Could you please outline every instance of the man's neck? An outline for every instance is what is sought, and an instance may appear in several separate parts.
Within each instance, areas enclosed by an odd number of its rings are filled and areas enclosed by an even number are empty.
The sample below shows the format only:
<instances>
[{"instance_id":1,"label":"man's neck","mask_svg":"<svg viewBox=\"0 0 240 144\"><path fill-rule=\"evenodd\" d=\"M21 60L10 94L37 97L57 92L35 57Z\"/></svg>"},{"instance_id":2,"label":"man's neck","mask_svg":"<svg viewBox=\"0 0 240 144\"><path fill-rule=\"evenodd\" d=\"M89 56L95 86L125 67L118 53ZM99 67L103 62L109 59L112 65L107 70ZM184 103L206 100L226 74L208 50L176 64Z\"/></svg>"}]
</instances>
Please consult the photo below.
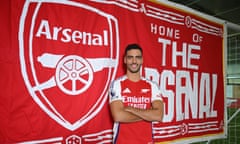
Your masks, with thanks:
<instances>
[{"instance_id":1,"label":"man's neck","mask_svg":"<svg viewBox=\"0 0 240 144\"><path fill-rule=\"evenodd\" d=\"M140 73L139 72L135 73L127 72L127 74L126 74L129 80L135 82L139 81L141 78Z\"/></svg>"}]
</instances>

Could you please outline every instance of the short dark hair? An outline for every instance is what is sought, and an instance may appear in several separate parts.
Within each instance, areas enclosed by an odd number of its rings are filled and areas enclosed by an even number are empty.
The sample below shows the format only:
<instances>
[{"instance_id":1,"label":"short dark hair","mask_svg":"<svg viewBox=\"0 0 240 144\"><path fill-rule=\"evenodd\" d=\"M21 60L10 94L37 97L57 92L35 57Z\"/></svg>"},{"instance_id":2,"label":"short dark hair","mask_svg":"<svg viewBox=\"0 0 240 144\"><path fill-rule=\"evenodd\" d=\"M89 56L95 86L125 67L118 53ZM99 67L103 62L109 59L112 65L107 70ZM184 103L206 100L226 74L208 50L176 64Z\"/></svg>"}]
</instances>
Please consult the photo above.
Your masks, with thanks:
<instances>
[{"instance_id":1,"label":"short dark hair","mask_svg":"<svg viewBox=\"0 0 240 144\"><path fill-rule=\"evenodd\" d=\"M141 46L135 43L134 43L132 44L127 45L127 48L126 46L124 55L126 55L129 50L136 49L140 50L143 55L143 51L141 47Z\"/></svg>"}]
</instances>

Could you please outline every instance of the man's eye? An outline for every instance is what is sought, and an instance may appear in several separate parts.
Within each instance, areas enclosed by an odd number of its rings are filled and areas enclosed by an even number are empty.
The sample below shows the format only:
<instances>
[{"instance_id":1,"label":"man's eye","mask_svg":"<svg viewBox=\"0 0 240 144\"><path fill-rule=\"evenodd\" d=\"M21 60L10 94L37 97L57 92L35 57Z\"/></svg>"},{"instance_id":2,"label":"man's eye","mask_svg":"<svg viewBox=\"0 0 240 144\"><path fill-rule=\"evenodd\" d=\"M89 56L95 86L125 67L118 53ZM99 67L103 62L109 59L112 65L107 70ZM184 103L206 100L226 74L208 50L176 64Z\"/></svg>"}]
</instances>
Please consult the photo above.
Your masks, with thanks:
<instances>
[{"instance_id":1,"label":"man's eye","mask_svg":"<svg viewBox=\"0 0 240 144\"><path fill-rule=\"evenodd\" d=\"M128 59L132 59L134 57L132 56L127 56Z\"/></svg>"},{"instance_id":2,"label":"man's eye","mask_svg":"<svg viewBox=\"0 0 240 144\"><path fill-rule=\"evenodd\" d=\"M136 56L137 59L142 59L142 56Z\"/></svg>"}]
</instances>

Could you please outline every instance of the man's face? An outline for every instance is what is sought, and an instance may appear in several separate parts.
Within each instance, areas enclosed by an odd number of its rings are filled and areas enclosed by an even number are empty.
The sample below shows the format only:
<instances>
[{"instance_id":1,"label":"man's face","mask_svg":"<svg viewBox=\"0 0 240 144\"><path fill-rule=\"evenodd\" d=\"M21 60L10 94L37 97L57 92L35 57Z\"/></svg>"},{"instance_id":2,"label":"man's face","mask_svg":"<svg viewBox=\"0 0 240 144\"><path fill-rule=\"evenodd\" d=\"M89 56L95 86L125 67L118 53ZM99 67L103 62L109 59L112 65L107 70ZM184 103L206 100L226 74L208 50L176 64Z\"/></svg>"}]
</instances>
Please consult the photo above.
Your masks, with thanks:
<instances>
[{"instance_id":1,"label":"man's face","mask_svg":"<svg viewBox=\"0 0 240 144\"><path fill-rule=\"evenodd\" d=\"M125 56L124 59L124 63L126 64L127 68L127 70L133 73L136 73L140 71L141 66L143 62L142 55L141 51L137 49L131 49L133 50L129 50Z\"/></svg>"}]
</instances>

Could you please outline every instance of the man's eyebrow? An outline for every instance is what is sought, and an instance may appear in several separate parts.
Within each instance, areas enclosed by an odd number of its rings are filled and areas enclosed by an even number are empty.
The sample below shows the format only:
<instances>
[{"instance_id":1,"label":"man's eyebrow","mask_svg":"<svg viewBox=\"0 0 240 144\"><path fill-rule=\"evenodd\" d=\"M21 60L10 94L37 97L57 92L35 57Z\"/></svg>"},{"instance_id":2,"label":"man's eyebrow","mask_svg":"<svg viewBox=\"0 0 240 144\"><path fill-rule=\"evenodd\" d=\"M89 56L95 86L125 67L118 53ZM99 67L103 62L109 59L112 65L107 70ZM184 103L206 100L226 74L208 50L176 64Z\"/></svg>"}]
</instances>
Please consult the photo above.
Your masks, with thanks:
<instances>
[{"instance_id":1,"label":"man's eyebrow","mask_svg":"<svg viewBox=\"0 0 240 144\"><path fill-rule=\"evenodd\" d=\"M143 57L140 55L128 55L126 56L133 57Z\"/></svg>"},{"instance_id":2,"label":"man's eyebrow","mask_svg":"<svg viewBox=\"0 0 240 144\"><path fill-rule=\"evenodd\" d=\"M127 55L127 57L142 57L142 55Z\"/></svg>"}]
</instances>

